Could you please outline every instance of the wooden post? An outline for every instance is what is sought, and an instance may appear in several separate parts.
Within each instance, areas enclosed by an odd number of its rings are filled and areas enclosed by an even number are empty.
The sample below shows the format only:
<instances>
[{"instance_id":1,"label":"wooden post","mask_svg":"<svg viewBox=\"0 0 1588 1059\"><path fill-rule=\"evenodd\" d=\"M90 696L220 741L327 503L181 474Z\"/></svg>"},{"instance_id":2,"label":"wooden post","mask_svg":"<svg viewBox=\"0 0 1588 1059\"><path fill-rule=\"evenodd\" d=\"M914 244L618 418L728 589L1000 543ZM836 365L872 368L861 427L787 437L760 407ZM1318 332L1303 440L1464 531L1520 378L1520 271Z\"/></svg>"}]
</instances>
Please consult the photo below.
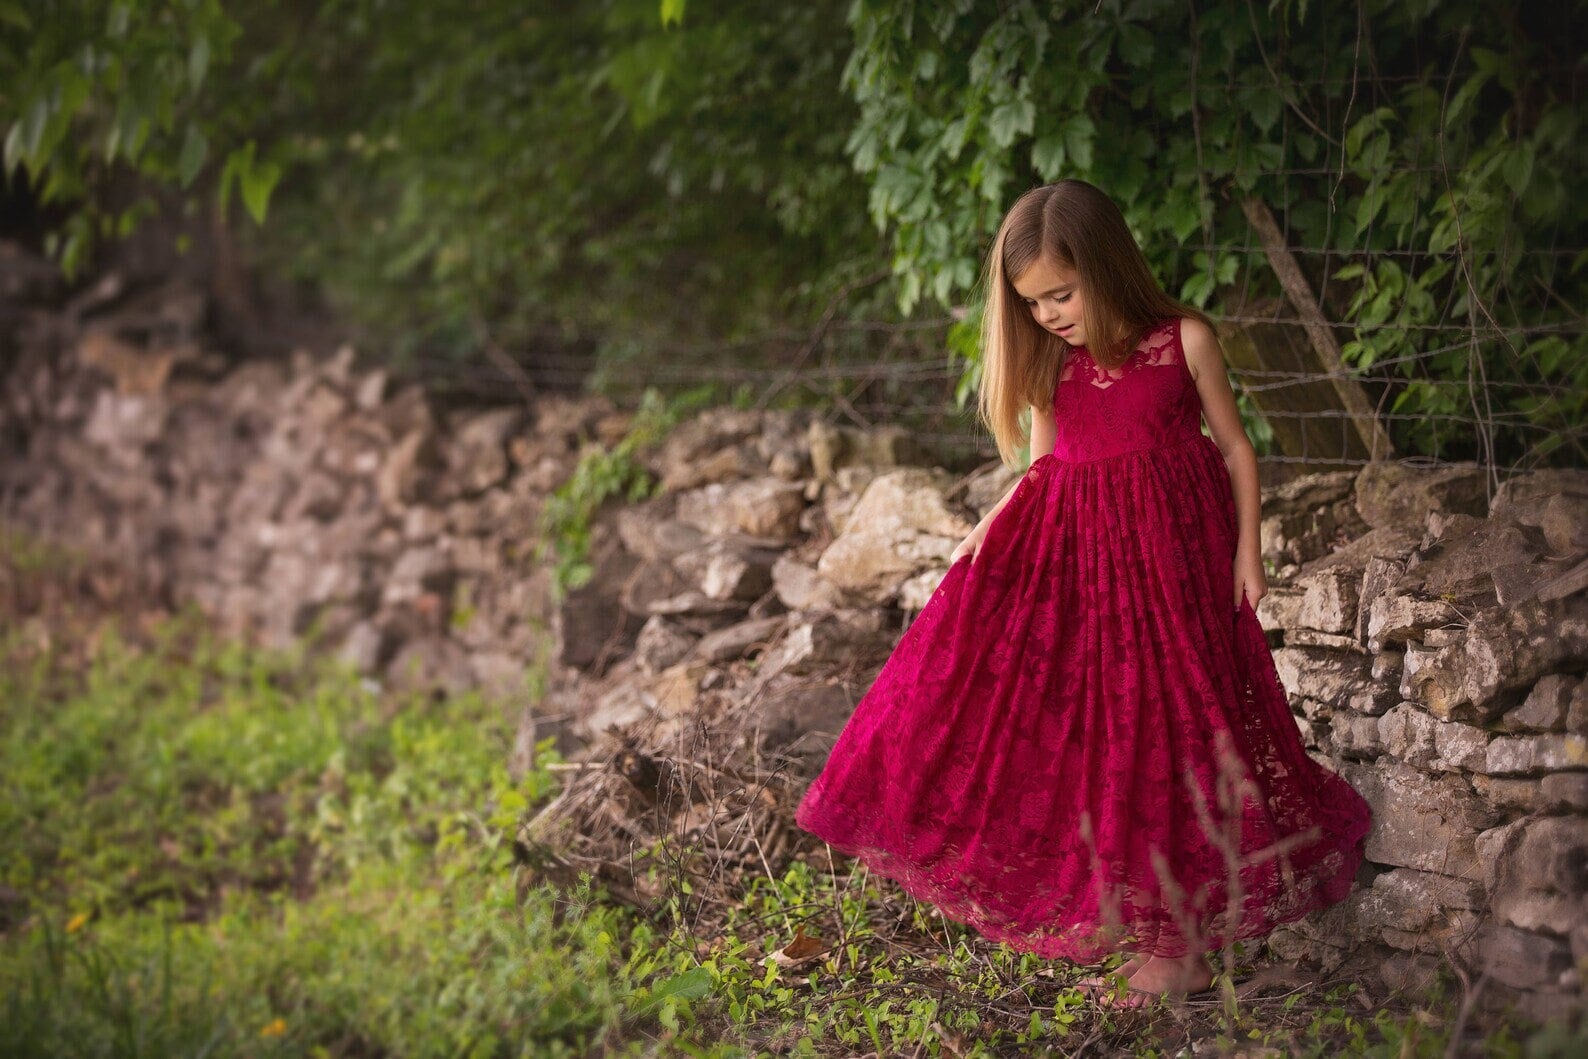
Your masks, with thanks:
<instances>
[{"instance_id":1,"label":"wooden post","mask_svg":"<svg viewBox=\"0 0 1588 1059\"><path fill-rule=\"evenodd\" d=\"M1275 323L1243 323L1221 339L1235 373L1277 373L1278 381L1253 376L1248 392L1252 403L1262 410L1284 455L1306 458L1308 471L1346 469L1348 460L1382 460L1394 457L1394 448L1363 386L1346 372L1333 331L1266 203L1247 197L1241 206L1261 242L1268 262L1278 279L1292 313L1282 313L1272 301L1244 306L1242 316L1272 315ZM1339 412L1337 417L1317 416L1316 412ZM1300 324L1285 323L1286 316ZM1283 381L1292 372L1294 381Z\"/></svg>"}]
</instances>

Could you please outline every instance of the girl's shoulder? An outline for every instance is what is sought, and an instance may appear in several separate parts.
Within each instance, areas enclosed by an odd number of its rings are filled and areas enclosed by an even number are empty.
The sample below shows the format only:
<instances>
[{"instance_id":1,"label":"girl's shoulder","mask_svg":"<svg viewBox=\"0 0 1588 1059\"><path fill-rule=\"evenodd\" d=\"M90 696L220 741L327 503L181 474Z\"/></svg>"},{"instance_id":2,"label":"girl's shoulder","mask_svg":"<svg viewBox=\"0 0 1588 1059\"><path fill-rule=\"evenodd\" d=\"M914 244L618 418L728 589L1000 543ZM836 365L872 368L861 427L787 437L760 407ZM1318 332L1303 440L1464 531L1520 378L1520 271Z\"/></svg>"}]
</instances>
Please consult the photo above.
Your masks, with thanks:
<instances>
[{"instance_id":1,"label":"girl's shoulder","mask_svg":"<svg viewBox=\"0 0 1588 1059\"><path fill-rule=\"evenodd\" d=\"M1204 369L1222 371L1224 367L1224 355L1216 334L1210 326L1199 318L1188 316L1175 318L1181 357L1186 364L1194 379L1200 378Z\"/></svg>"},{"instance_id":2,"label":"girl's shoulder","mask_svg":"<svg viewBox=\"0 0 1588 1059\"><path fill-rule=\"evenodd\" d=\"M1192 316L1178 316L1169 318L1183 345L1217 345L1217 337L1212 328L1200 318Z\"/></svg>"}]
</instances>

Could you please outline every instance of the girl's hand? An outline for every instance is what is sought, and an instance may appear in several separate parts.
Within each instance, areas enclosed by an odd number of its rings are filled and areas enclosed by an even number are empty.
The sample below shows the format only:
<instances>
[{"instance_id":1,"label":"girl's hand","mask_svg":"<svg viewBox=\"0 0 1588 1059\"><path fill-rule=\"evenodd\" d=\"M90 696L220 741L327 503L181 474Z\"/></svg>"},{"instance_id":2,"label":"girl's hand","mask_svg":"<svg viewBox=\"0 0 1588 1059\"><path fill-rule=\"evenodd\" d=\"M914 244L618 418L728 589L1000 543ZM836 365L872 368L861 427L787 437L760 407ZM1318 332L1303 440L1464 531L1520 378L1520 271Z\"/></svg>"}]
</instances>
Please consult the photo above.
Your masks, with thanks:
<instances>
[{"instance_id":1,"label":"girl's hand","mask_svg":"<svg viewBox=\"0 0 1588 1059\"><path fill-rule=\"evenodd\" d=\"M1234 574L1235 591L1234 610L1239 611L1243 594L1254 610L1258 602L1267 592L1266 574L1259 554L1254 551L1238 553L1235 561Z\"/></svg>"},{"instance_id":2,"label":"girl's hand","mask_svg":"<svg viewBox=\"0 0 1588 1059\"><path fill-rule=\"evenodd\" d=\"M969 554L973 565L986 532L979 527L973 531L956 547L951 555L950 565Z\"/></svg>"}]
</instances>

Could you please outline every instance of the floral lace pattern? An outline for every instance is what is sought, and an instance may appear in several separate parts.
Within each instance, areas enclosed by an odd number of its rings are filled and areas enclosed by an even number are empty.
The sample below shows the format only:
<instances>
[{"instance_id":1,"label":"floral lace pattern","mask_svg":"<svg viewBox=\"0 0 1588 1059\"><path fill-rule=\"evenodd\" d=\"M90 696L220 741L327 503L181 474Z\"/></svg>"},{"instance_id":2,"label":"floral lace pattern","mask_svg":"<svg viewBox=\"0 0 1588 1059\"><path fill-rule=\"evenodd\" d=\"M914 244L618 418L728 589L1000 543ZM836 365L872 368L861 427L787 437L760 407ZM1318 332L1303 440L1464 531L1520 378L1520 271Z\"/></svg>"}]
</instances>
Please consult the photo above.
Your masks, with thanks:
<instances>
[{"instance_id":1,"label":"floral lace pattern","mask_svg":"<svg viewBox=\"0 0 1588 1059\"><path fill-rule=\"evenodd\" d=\"M1123 948L1174 956L1256 936L1344 898L1353 883L1371 820L1368 804L1345 780L1307 756L1263 631L1249 602L1231 608L1237 527L1230 477L1218 449L1199 429L1200 408L1172 319L1153 333L1108 387L1094 386L1088 369L1060 379L1054 401L1060 424L1055 452L1036 459L990 527L977 558L954 562L855 709L796 811L796 823L984 935L1041 955L1090 963Z\"/></svg>"},{"instance_id":2,"label":"floral lace pattern","mask_svg":"<svg viewBox=\"0 0 1588 1059\"><path fill-rule=\"evenodd\" d=\"M1075 346L1061 371L1060 382L1078 377L1101 389L1109 386L1142 367L1168 364L1174 359L1177 348L1177 328L1162 324L1152 329L1117 368L1107 369L1097 363L1085 346Z\"/></svg>"}]
</instances>

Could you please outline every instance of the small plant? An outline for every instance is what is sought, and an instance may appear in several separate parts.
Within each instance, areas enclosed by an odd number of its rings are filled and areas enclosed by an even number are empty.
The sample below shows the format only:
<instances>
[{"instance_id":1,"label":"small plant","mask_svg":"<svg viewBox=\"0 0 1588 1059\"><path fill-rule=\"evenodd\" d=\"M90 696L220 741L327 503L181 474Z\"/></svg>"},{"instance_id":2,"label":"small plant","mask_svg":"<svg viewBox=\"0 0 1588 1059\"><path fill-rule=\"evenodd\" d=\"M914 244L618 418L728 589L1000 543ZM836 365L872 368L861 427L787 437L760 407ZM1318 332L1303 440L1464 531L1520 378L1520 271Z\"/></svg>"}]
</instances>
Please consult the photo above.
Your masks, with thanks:
<instances>
[{"instance_id":1,"label":"small plant","mask_svg":"<svg viewBox=\"0 0 1588 1059\"><path fill-rule=\"evenodd\" d=\"M554 593L559 597L588 582L594 571L588 560L591 524L594 514L608 498L619 496L632 503L651 495L656 485L639 457L661 442L683 416L710 401L713 391L710 386L690 390L669 401L653 387L647 387L626 436L608 451L595 442L587 443L571 476L547 498L540 522L541 538L534 551L534 561L550 565Z\"/></svg>"}]
</instances>

